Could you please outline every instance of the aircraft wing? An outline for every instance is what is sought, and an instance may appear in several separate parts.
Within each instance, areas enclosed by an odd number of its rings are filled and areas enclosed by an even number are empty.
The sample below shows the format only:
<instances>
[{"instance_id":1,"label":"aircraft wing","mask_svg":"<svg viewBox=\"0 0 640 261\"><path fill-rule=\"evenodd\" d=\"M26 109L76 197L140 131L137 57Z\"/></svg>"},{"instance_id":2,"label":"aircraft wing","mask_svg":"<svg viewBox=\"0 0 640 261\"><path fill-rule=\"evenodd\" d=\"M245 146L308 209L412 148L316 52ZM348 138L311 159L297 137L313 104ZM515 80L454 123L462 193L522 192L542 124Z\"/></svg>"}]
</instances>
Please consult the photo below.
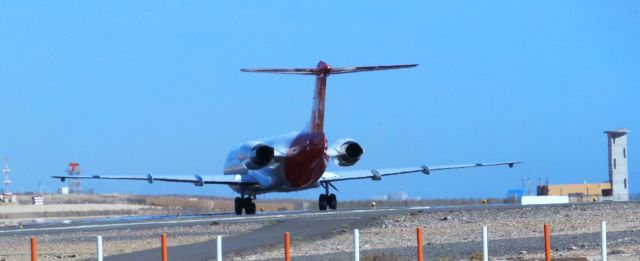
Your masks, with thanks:
<instances>
[{"instance_id":1,"label":"aircraft wing","mask_svg":"<svg viewBox=\"0 0 640 261\"><path fill-rule=\"evenodd\" d=\"M115 176L103 175L81 176L52 176L52 178L60 179L63 183L66 179L95 179L118 180L134 180L147 181L148 183L152 183L156 181L167 182L191 183L197 186L201 186L205 184L243 185L253 185L258 183L255 179L247 175L192 175L194 176L182 175L169 176L161 175L155 176L148 174L145 176L141 175L133 176Z\"/></svg>"},{"instance_id":2,"label":"aircraft wing","mask_svg":"<svg viewBox=\"0 0 640 261\"><path fill-rule=\"evenodd\" d=\"M519 161L513 161L509 162L485 163L462 164L454 165L432 166L424 165L420 167L397 168L362 170L347 171L339 172L325 172L318 182L326 182L324 183L339 181L363 179L381 180L382 176L387 176L405 174L416 173L420 172L424 174L429 175L432 171L436 171L456 169L481 167L498 166L505 165L509 167L513 167L516 164L522 163Z\"/></svg>"}]
</instances>

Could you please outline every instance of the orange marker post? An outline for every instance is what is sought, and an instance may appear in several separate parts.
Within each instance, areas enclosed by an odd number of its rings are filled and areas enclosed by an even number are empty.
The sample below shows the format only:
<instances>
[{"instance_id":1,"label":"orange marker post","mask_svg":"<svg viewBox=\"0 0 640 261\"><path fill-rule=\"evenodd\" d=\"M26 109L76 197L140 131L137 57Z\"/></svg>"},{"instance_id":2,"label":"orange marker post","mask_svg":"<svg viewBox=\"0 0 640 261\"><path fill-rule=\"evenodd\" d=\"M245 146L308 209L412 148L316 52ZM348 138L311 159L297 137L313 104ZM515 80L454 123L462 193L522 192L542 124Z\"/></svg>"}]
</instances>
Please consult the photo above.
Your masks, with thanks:
<instances>
[{"instance_id":1,"label":"orange marker post","mask_svg":"<svg viewBox=\"0 0 640 261\"><path fill-rule=\"evenodd\" d=\"M418 227L417 230L417 260L419 261L423 261L423 232L421 227Z\"/></svg>"},{"instance_id":2,"label":"orange marker post","mask_svg":"<svg viewBox=\"0 0 640 261\"><path fill-rule=\"evenodd\" d=\"M166 261L168 260L167 249L167 237L166 233L162 233L161 240L161 245L162 257L162 261Z\"/></svg>"},{"instance_id":3,"label":"orange marker post","mask_svg":"<svg viewBox=\"0 0 640 261\"><path fill-rule=\"evenodd\" d=\"M544 231L545 249L545 255L546 261L551 261L551 247L550 236L549 225L545 223L544 226Z\"/></svg>"},{"instance_id":4,"label":"orange marker post","mask_svg":"<svg viewBox=\"0 0 640 261\"><path fill-rule=\"evenodd\" d=\"M289 232L285 232L284 235L284 245L285 257L285 261L290 261L290 234Z\"/></svg>"},{"instance_id":5,"label":"orange marker post","mask_svg":"<svg viewBox=\"0 0 640 261\"><path fill-rule=\"evenodd\" d=\"M31 237L31 260L33 261L37 261L37 244L36 239L35 237Z\"/></svg>"}]
</instances>

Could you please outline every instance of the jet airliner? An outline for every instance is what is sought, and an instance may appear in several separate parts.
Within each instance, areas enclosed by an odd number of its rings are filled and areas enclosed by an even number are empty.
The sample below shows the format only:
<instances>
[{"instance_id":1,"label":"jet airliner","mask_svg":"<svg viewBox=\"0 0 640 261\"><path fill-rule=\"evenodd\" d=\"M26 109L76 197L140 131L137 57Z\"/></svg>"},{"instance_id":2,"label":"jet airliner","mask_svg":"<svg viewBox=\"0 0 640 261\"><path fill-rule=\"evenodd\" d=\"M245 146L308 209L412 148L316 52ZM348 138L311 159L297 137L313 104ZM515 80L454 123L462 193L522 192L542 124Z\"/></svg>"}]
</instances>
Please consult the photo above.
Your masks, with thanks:
<instances>
[{"instance_id":1,"label":"jet airliner","mask_svg":"<svg viewBox=\"0 0 640 261\"><path fill-rule=\"evenodd\" d=\"M337 209L337 197L330 190L337 190L333 183L349 180L368 179L379 181L385 176L416 173L429 174L434 171L504 165L511 167L521 162L514 161L491 163L480 163L438 166L421 165L416 167L344 171L330 172L326 170L330 160L340 167L347 167L356 164L366 151L356 140L349 138L340 139L328 146L324 131L325 102L327 78L334 74L340 74L416 67L418 64L411 64L380 66L332 67L321 60L315 68L271 69L242 69L241 72L251 72L308 75L315 77L315 87L310 120L302 130L270 138L246 142L229 153L224 166L223 175L159 176L149 174L137 176L111 176L103 175L81 176L52 176L63 181L71 179L141 180L149 183L160 182L172 182L191 183L197 186L212 184L227 185L240 195L235 198L235 213L239 215L246 214L251 215L256 213L256 195L274 192L291 192L321 187L325 192L319 195L318 206L320 210Z\"/></svg>"}]
</instances>

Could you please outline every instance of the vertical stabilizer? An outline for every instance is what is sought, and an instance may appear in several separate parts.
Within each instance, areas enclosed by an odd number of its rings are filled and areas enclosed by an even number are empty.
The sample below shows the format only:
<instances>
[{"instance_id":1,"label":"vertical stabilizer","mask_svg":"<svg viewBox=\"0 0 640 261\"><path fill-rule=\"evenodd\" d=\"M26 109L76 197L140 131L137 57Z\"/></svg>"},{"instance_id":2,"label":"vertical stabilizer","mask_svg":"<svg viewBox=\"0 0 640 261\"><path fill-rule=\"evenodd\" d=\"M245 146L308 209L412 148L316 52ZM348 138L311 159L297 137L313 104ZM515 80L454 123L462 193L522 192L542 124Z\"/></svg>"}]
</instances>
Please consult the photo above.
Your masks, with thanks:
<instances>
[{"instance_id":1,"label":"vertical stabilizer","mask_svg":"<svg viewBox=\"0 0 640 261\"><path fill-rule=\"evenodd\" d=\"M320 61L317 66L318 73L316 77L316 80L314 93L312 106L311 117L309 123L307 127L305 127L305 131L313 133L323 133L324 121L325 106L326 88L327 78L330 72L330 68L329 65L322 61Z\"/></svg>"}]
</instances>

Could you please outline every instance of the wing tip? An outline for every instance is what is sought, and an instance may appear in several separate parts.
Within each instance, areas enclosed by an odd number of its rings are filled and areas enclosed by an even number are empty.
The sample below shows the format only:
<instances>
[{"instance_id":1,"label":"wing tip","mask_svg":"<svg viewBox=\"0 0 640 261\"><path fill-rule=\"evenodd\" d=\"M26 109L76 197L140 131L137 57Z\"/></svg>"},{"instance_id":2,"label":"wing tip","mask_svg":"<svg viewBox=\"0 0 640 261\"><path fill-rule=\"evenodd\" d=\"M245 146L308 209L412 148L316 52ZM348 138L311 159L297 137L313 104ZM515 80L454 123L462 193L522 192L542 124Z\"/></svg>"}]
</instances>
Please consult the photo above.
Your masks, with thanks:
<instances>
[{"instance_id":1,"label":"wing tip","mask_svg":"<svg viewBox=\"0 0 640 261\"><path fill-rule=\"evenodd\" d=\"M525 162L521 161L512 161L514 162L510 162L507 164L509 168L513 168L515 165L520 164Z\"/></svg>"}]
</instances>

